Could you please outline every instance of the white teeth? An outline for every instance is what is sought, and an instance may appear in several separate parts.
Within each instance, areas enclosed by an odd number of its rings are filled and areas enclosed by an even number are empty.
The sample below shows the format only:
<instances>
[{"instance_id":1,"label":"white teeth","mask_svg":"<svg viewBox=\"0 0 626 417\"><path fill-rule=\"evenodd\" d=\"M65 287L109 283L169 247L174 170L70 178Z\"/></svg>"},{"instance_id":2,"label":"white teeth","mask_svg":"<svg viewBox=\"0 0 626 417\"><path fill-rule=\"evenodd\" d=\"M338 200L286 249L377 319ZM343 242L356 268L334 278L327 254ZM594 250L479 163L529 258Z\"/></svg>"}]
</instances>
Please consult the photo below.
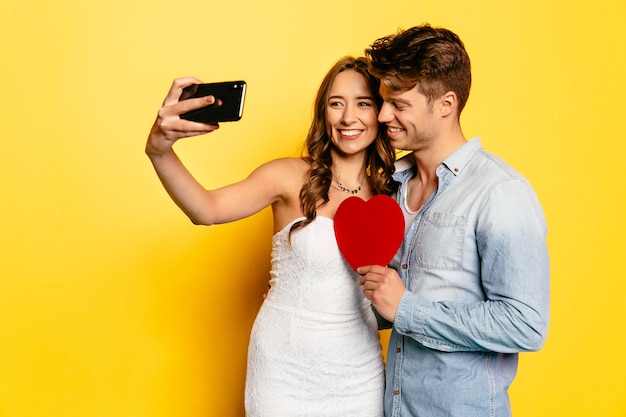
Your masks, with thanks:
<instances>
[{"instance_id":1,"label":"white teeth","mask_svg":"<svg viewBox=\"0 0 626 417\"><path fill-rule=\"evenodd\" d=\"M389 127L389 131L393 133L402 131L403 130L405 129L393 127Z\"/></svg>"},{"instance_id":2,"label":"white teeth","mask_svg":"<svg viewBox=\"0 0 626 417\"><path fill-rule=\"evenodd\" d=\"M344 136L355 136L360 133L360 130L340 130L340 133Z\"/></svg>"}]
</instances>

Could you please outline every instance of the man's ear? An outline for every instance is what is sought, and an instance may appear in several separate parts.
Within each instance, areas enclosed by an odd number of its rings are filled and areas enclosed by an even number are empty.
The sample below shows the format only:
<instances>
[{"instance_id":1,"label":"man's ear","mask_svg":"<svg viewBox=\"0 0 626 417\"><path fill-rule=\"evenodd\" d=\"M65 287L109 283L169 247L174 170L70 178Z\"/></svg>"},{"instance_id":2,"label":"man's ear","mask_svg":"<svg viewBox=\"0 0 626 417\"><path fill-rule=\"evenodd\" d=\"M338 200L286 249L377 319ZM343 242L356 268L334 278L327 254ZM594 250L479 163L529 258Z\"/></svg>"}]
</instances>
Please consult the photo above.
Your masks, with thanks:
<instances>
[{"instance_id":1,"label":"man's ear","mask_svg":"<svg viewBox=\"0 0 626 417\"><path fill-rule=\"evenodd\" d=\"M455 115L457 112L458 104L458 100L455 91L448 91L441 97L440 106L440 112L443 117L447 117L454 113Z\"/></svg>"}]
</instances>

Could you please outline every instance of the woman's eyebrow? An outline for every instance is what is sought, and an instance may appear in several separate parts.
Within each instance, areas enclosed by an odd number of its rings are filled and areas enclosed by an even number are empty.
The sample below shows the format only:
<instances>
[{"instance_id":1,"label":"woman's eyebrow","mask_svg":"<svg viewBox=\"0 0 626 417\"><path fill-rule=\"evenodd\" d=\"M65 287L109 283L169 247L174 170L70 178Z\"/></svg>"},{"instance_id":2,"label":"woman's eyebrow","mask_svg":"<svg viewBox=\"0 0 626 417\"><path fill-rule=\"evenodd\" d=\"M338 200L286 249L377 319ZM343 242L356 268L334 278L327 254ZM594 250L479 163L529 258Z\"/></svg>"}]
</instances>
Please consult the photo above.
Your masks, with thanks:
<instances>
[{"instance_id":1,"label":"woman's eyebrow","mask_svg":"<svg viewBox=\"0 0 626 417\"><path fill-rule=\"evenodd\" d=\"M359 100L373 100L373 97L371 96L357 96L359 97L355 97ZM334 96L329 96L328 100L329 99L345 99L345 97L340 95L332 95Z\"/></svg>"}]
</instances>

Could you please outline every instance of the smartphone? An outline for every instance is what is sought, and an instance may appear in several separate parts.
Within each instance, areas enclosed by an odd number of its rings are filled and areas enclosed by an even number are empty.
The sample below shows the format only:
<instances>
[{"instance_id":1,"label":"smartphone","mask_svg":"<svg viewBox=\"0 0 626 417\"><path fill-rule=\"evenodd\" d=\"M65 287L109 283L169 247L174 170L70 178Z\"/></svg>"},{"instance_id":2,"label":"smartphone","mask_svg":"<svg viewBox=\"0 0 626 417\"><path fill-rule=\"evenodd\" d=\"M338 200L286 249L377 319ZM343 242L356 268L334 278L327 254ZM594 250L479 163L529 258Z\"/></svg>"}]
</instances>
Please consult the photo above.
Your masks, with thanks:
<instances>
[{"instance_id":1,"label":"smartphone","mask_svg":"<svg viewBox=\"0 0 626 417\"><path fill-rule=\"evenodd\" d=\"M180 117L187 120L206 123L213 123L237 121L242 118L245 94L247 85L245 81L229 81L227 82L222 82L202 84L193 84L184 88L179 101L211 95L216 98L217 103L179 115Z\"/></svg>"}]
</instances>

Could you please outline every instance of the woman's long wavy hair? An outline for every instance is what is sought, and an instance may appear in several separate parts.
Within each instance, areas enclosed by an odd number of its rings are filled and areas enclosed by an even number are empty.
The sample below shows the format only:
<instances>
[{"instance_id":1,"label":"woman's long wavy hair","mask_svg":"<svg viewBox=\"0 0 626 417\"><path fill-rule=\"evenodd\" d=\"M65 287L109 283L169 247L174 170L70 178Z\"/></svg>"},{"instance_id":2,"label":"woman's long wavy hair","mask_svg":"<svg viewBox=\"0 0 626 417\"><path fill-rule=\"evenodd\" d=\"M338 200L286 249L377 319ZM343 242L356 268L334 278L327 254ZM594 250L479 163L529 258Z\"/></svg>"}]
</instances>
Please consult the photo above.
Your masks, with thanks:
<instances>
[{"instance_id":1,"label":"woman's long wavy hair","mask_svg":"<svg viewBox=\"0 0 626 417\"><path fill-rule=\"evenodd\" d=\"M369 72L367 58L346 56L338 61L330 70L321 83L315 100L313 120L309 130L305 144L305 158L310 164L309 181L304 184L300 192L301 207L306 219L295 223L290 229L290 233L311 223L316 217L316 210L318 206L326 203L330 200L328 194L332 181L332 164L331 149L333 145L327 125L326 110L329 93L333 83L338 74L347 70L355 71L364 77L375 103L377 113L380 109L383 101L379 93L380 81ZM380 194L390 194L396 190L397 184L391 177L394 171L395 151L391 145L384 125L379 124L377 138L367 149L366 162L367 179L375 195Z\"/></svg>"}]
</instances>

